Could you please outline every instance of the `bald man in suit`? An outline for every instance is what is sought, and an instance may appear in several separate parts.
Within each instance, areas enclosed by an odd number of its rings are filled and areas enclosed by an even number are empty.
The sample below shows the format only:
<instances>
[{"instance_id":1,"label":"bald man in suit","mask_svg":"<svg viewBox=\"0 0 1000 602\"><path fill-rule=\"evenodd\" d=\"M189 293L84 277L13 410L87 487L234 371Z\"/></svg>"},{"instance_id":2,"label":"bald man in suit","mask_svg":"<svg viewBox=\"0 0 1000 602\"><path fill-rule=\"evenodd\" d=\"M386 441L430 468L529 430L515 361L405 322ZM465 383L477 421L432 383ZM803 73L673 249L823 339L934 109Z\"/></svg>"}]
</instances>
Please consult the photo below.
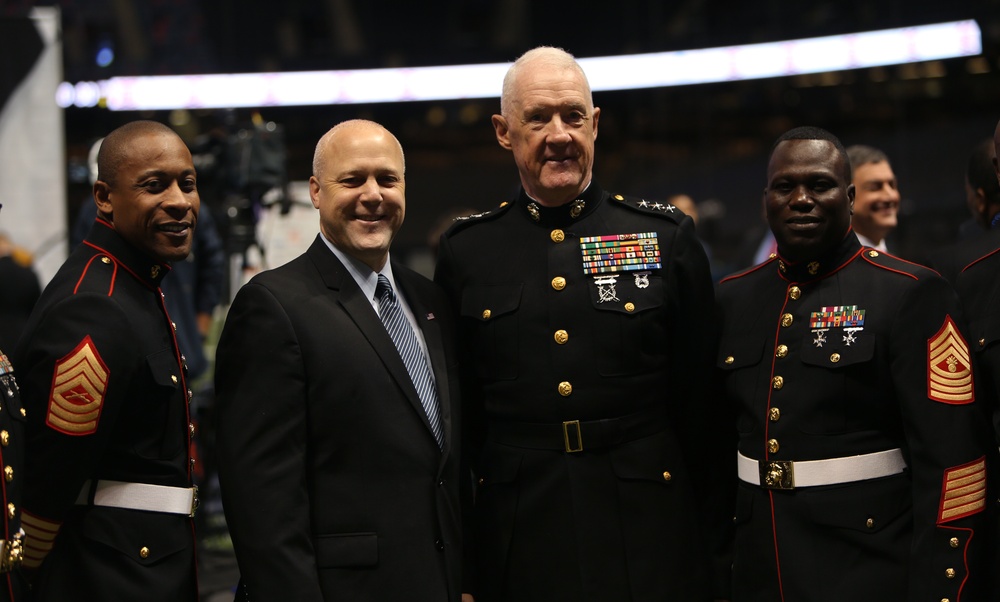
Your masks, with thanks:
<instances>
[{"instance_id":1,"label":"bald man in suit","mask_svg":"<svg viewBox=\"0 0 1000 602\"><path fill-rule=\"evenodd\" d=\"M236 295L218 346L216 381L219 400L219 470L224 505L246 594L253 600L451 601L459 599L458 436L456 357L451 341L454 335L445 298L434 284L390 259L389 247L405 216L404 158L400 143L383 126L357 119L336 125L317 144L309 192L320 217L320 233L306 253L284 266L257 275ZM398 316L394 326L383 325L390 315ZM396 342L404 329L408 344Z\"/></svg>"}]
</instances>

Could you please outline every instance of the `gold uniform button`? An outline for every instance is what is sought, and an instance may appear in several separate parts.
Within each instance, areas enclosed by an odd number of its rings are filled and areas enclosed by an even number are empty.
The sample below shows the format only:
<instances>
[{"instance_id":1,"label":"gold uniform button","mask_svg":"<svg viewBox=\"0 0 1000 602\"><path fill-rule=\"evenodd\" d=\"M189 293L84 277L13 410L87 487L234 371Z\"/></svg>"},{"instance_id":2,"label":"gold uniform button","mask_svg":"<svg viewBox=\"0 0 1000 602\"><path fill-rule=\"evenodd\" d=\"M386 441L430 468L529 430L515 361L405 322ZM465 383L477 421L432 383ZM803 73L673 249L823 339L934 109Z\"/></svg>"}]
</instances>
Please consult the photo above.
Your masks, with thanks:
<instances>
[{"instance_id":1,"label":"gold uniform button","mask_svg":"<svg viewBox=\"0 0 1000 602\"><path fill-rule=\"evenodd\" d=\"M949 541L949 543L950 547L955 548L959 547L960 542L958 538L956 537L952 537Z\"/></svg>"},{"instance_id":2,"label":"gold uniform button","mask_svg":"<svg viewBox=\"0 0 1000 602\"><path fill-rule=\"evenodd\" d=\"M0 443L3 447L7 447L9 445L10 433L6 430L0 430Z\"/></svg>"},{"instance_id":3,"label":"gold uniform button","mask_svg":"<svg viewBox=\"0 0 1000 602\"><path fill-rule=\"evenodd\" d=\"M619 201L623 201L624 199L623 195L617 194L613 196L615 197L614 198Z\"/></svg>"},{"instance_id":4,"label":"gold uniform button","mask_svg":"<svg viewBox=\"0 0 1000 602\"><path fill-rule=\"evenodd\" d=\"M777 347L775 354L777 358L783 358L787 356L788 352L788 347L782 344Z\"/></svg>"},{"instance_id":5,"label":"gold uniform button","mask_svg":"<svg viewBox=\"0 0 1000 602\"><path fill-rule=\"evenodd\" d=\"M725 358L725 364L730 365L734 363L735 359L734 357L730 355Z\"/></svg>"},{"instance_id":6,"label":"gold uniform button","mask_svg":"<svg viewBox=\"0 0 1000 602\"><path fill-rule=\"evenodd\" d=\"M778 452L780 448L779 443L777 439L769 439L767 443L768 451L773 454Z\"/></svg>"},{"instance_id":7,"label":"gold uniform button","mask_svg":"<svg viewBox=\"0 0 1000 602\"><path fill-rule=\"evenodd\" d=\"M7 507L7 512L10 519L14 518L16 514L16 508L14 504L13 503L9 503Z\"/></svg>"},{"instance_id":8,"label":"gold uniform button","mask_svg":"<svg viewBox=\"0 0 1000 602\"><path fill-rule=\"evenodd\" d=\"M559 276L552 279L551 284L552 288L558 291L563 290L566 286L566 278Z\"/></svg>"},{"instance_id":9,"label":"gold uniform button","mask_svg":"<svg viewBox=\"0 0 1000 602\"><path fill-rule=\"evenodd\" d=\"M171 326L174 332L176 332L177 328L177 326L175 322L171 322Z\"/></svg>"},{"instance_id":10,"label":"gold uniform button","mask_svg":"<svg viewBox=\"0 0 1000 602\"><path fill-rule=\"evenodd\" d=\"M564 381L559 383L558 387L558 391L561 396L567 397L572 394L572 384L566 381Z\"/></svg>"},{"instance_id":11,"label":"gold uniform button","mask_svg":"<svg viewBox=\"0 0 1000 602\"><path fill-rule=\"evenodd\" d=\"M873 518L868 518L866 521L866 527L869 529L873 529L875 525L875 522Z\"/></svg>"},{"instance_id":12,"label":"gold uniform button","mask_svg":"<svg viewBox=\"0 0 1000 602\"><path fill-rule=\"evenodd\" d=\"M144 559L148 558L150 554L150 550L148 547L144 546L140 549L139 554L139 556Z\"/></svg>"},{"instance_id":13,"label":"gold uniform button","mask_svg":"<svg viewBox=\"0 0 1000 602\"><path fill-rule=\"evenodd\" d=\"M550 236L551 240L556 243L562 243L565 239L565 234L563 230L559 229L551 230Z\"/></svg>"},{"instance_id":14,"label":"gold uniform button","mask_svg":"<svg viewBox=\"0 0 1000 602\"><path fill-rule=\"evenodd\" d=\"M21 417L26 417L26 409L22 407L21 409L20 407L20 414L23 416Z\"/></svg>"},{"instance_id":15,"label":"gold uniform button","mask_svg":"<svg viewBox=\"0 0 1000 602\"><path fill-rule=\"evenodd\" d=\"M625 303L624 307L627 312L632 312L635 310L635 306L632 302L629 302Z\"/></svg>"},{"instance_id":16,"label":"gold uniform button","mask_svg":"<svg viewBox=\"0 0 1000 602\"><path fill-rule=\"evenodd\" d=\"M773 388L780 391L784 384L784 380L782 376L775 376L773 379Z\"/></svg>"},{"instance_id":17,"label":"gold uniform button","mask_svg":"<svg viewBox=\"0 0 1000 602\"><path fill-rule=\"evenodd\" d=\"M102 263L106 264L110 264L111 262L110 258L109 258L105 256L101 258Z\"/></svg>"},{"instance_id":18,"label":"gold uniform button","mask_svg":"<svg viewBox=\"0 0 1000 602\"><path fill-rule=\"evenodd\" d=\"M178 379L176 375L171 375L171 381L175 384L177 384L178 383Z\"/></svg>"},{"instance_id":19,"label":"gold uniform button","mask_svg":"<svg viewBox=\"0 0 1000 602\"><path fill-rule=\"evenodd\" d=\"M950 579L954 579L956 577L956 573L955 569L951 568L947 568L949 569L946 569L945 574L946 578Z\"/></svg>"},{"instance_id":20,"label":"gold uniform button","mask_svg":"<svg viewBox=\"0 0 1000 602\"><path fill-rule=\"evenodd\" d=\"M565 344L568 340L568 334L566 330L559 329L554 334L554 339L557 344L561 345Z\"/></svg>"},{"instance_id":21,"label":"gold uniform button","mask_svg":"<svg viewBox=\"0 0 1000 602\"><path fill-rule=\"evenodd\" d=\"M190 435L194 436L196 431L196 427L194 423L189 423L189 427Z\"/></svg>"},{"instance_id":22,"label":"gold uniform button","mask_svg":"<svg viewBox=\"0 0 1000 602\"><path fill-rule=\"evenodd\" d=\"M10 465L4 467L4 477L7 482L11 482L14 477L14 470Z\"/></svg>"},{"instance_id":23,"label":"gold uniform button","mask_svg":"<svg viewBox=\"0 0 1000 602\"><path fill-rule=\"evenodd\" d=\"M671 473L668 471L664 471L662 476L665 481L671 481L672 477Z\"/></svg>"},{"instance_id":24,"label":"gold uniform button","mask_svg":"<svg viewBox=\"0 0 1000 602\"><path fill-rule=\"evenodd\" d=\"M780 418L780 409L776 407L772 407L769 411L769 420L773 422L777 422Z\"/></svg>"},{"instance_id":25,"label":"gold uniform button","mask_svg":"<svg viewBox=\"0 0 1000 602\"><path fill-rule=\"evenodd\" d=\"M836 353L831 354L830 359L831 363L837 363L839 362L841 358L840 354L835 352Z\"/></svg>"},{"instance_id":26,"label":"gold uniform button","mask_svg":"<svg viewBox=\"0 0 1000 602\"><path fill-rule=\"evenodd\" d=\"M985 340L984 338L980 338L978 342L978 343L980 347L984 347L985 345Z\"/></svg>"},{"instance_id":27,"label":"gold uniform button","mask_svg":"<svg viewBox=\"0 0 1000 602\"><path fill-rule=\"evenodd\" d=\"M789 297L793 300L798 300L801 295L801 290L798 286L793 286L788 290Z\"/></svg>"},{"instance_id":28,"label":"gold uniform button","mask_svg":"<svg viewBox=\"0 0 1000 602\"><path fill-rule=\"evenodd\" d=\"M150 274L152 278L156 278L159 275L160 271L160 266L155 265L153 266L152 266L150 270Z\"/></svg>"},{"instance_id":29,"label":"gold uniform button","mask_svg":"<svg viewBox=\"0 0 1000 602\"><path fill-rule=\"evenodd\" d=\"M786 313L781 316L781 323L780 321L782 327L790 327L794 319L791 313Z\"/></svg>"},{"instance_id":30,"label":"gold uniform button","mask_svg":"<svg viewBox=\"0 0 1000 602\"><path fill-rule=\"evenodd\" d=\"M482 485L485 483L485 479L484 477L480 477L478 480L478 485Z\"/></svg>"},{"instance_id":31,"label":"gold uniform button","mask_svg":"<svg viewBox=\"0 0 1000 602\"><path fill-rule=\"evenodd\" d=\"M868 254L871 258L875 258L879 256L879 255L878 251L874 250L870 250Z\"/></svg>"},{"instance_id":32,"label":"gold uniform button","mask_svg":"<svg viewBox=\"0 0 1000 602\"><path fill-rule=\"evenodd\" d=\"M484 309L482 313L482 317L485 321L486 320L490 319L492 313L490 309Z\"/></svg>"}]
</instances>

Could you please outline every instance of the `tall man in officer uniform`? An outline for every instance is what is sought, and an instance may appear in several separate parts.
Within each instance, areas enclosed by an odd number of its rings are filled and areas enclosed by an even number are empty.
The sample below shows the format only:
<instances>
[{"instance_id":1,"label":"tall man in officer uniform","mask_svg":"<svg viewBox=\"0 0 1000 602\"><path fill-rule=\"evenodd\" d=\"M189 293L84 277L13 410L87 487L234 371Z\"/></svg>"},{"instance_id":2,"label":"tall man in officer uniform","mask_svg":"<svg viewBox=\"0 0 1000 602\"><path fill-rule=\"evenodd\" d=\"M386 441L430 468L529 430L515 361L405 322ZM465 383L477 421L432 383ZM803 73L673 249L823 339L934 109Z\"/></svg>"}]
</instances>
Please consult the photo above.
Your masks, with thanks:
<instances>
[{"instance_id":1,"label":"tall man in officer uniform","mask_svg":"<svg viewBox=\"0 0 1000 602\"><path fill-rule=\"evenodd\" d=\"M0 348L0 465L3 471L3 477L0 481L3 507L0 546L0 602L21 600L26 589L20 570L23 550L23 533L21 529L20 508L24 479L24 408L21 401L19 388L12 364Z\"/></svg>"},{"instance_id":2,"label":"tall man in officer uniform","mask_svg":"<svg viewBox=\"0 0 1000 602\"><path fill-rule=\"evenodd\" d=\"M191 154L181 139L164 124L136 120L117 129L105 138L98 157L99 177L92 190L100 214L85 242L75 249L42 294L14 356L28 419L27 467L22 520L26 535L24 568L32 570L34 600L130 600L197 601L193 515L196 500L191 478L189 402L185 360L180 354L159 286L171 262L183 260L189 252L200 206Z\"/></svg>"},{"instance_id":3,"label":"tall man in officer uniform","mask_svg":"<svg viewBox=\"0 0 1000 602\"><path fill-rule=\"evenodd\" d=\"M735 601L950 600L974 599L970 587L978 578L986 488L985 439L974 393L971 360L956 297L942 278L932 271L860 245L850 225L854 194L847 154L837 137L819 128L796 128L782 135L772 150L763 201L767 219L778 245L778 257L722 281L717 291L723 326L718 362L728 399L738 406L739 445L735 553L733 568Z\"/></svg>"},{"instance_id":4,"label":"tall man in officer uniform","mask_svg":"<svg viewBox=\"0 0 1000 602\"><path fill-rule=\"evenodd\" d=\"M599 118L585 74L572 56L559 48L541 47L525 53L509 70L504 80L500 114L492 116L498 143L513 154L523 188L518 197L496 209L458 222L442 238L436 276L459 311L464 342L466 453L476 484L465 591L480 601L603 600L710 600L710 564L705 526L711 479L721 482L732 457L720 440L725 421L709 424L710 400L703 393L711 361L713 293L706 256L695 236L692 221L673 206L607 193L591 178Z\"/></svg>"}]
</instances>

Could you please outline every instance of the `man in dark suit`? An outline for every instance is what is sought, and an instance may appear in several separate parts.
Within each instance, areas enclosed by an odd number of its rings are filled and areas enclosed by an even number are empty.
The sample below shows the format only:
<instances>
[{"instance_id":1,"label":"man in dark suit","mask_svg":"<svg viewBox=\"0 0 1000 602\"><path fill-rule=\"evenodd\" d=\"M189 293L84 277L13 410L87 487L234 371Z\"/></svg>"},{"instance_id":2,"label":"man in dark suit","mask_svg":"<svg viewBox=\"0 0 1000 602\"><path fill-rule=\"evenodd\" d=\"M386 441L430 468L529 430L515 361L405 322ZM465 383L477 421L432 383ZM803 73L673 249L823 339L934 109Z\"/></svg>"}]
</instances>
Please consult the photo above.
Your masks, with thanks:
<instances>
[{"instance_id":1,"label":"man in dark suit","mask_svg":"<svg viewBox=\"0 0 1000 602\"><path fill-rule=\"evenodd\" d=\"M600 109L594 106L586 76L571 55L560 49L542 46L517 59L504 80L501 114L492 116L498 143L513 154L523 188L517 198L494 210L459 221L443 236L436 276L459 311L468 389L463 389L468 438L465 455L476 478L470 569L465 585L478 602L564 600L628 602L674 600L697 602L711 599L710 525L725 526L732 515L712 516L713 488L726 485L734 451L722 434L733 425L723 417L714 421L707 380L711 365L713 292L705 252L695 236L693 221L671 205L606 192L593 180L592 170Z\"/></svg>"},{"instance_id":2,"label":"man in dark suit","mask_svg":"<svg viewBox=\"0 0 1000 602\"><path fill-rule=\"evenodd\" d=\"M434 284L389 258L389 245L404 219L404 156L397 139L379 124L355 119L335 126L317 144L309 192L320 217L320 234L306 253L284 266L259 274L239 291L230 310L217 350L218 440L219 470L224 506L246 592L251 600L451 601L459 599L458 436L456 357L451 341L454 333L446 300Z\"/></svg>"},{"instance_id":3,"label":"man in dark suit","mask_svg":"<svg viewBox=\"0 0 1000 602\"><path fill-rule=\"evenodd\" d=\"M777 257L722 281L717 290L723 329L717 363L728 400L738 407L739 450L733 599L741 602L875 600L980 600L974 588L983 581L981 560L986 500L986 435L973 386L973 369L957 299L945 281L933 271L862 245L850 227L855 192L846 151L835 135L811 126L787 131L773 147L763 199L767 219L778 245Z\"/></svg>"}]
</instances>

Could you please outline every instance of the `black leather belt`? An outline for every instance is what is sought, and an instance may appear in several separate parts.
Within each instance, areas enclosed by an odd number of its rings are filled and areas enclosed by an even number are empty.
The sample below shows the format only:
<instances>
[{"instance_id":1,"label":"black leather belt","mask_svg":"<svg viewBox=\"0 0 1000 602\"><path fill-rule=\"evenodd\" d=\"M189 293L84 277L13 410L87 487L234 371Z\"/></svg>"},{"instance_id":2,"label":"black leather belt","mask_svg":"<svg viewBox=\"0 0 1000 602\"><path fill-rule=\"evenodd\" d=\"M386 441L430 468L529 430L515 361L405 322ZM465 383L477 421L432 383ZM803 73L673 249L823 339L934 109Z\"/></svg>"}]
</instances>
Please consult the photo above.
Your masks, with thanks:
<instances>
[{"instance_id":1,"label":"black leather belt","mask_svg":"<svg viewBox=\"0 0 1000 602\"><path fill-rule=\"evenodd\" d=\"M501 422L490 424L487 440L510 446L544 450L556 450L571 453L611 447L623 443L652 435L667 428L667 419L665 409L639 411L622 417L590 421L570 420L559 423L525 423Z\"/></svg>"}]
</instances>

